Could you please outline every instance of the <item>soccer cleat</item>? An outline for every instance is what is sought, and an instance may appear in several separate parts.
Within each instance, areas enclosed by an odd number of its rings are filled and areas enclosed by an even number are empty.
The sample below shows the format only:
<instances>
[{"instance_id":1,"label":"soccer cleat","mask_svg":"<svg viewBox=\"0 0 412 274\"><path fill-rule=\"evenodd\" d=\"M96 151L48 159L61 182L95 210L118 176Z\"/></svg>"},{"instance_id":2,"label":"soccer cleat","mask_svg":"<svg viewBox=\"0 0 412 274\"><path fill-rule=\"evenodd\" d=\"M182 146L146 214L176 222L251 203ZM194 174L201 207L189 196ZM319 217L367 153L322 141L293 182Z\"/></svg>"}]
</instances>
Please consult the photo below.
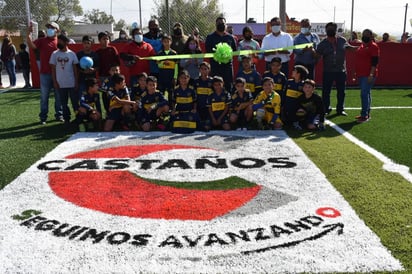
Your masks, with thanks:
<instances>
[{"instance_id":1,"label":"soccer cleat","mask_svg":"<svg viewBox=\"0 0 412 274\"><path fill-rule=\"evenodd\" d=\"M358 121L356 122L361 123L368 122L369 121L369 117L367 116L362 116L356 120Z\"/></svg>"},{"instance_id":2,"label":"soccer cleat","mask_svg":"<svg viewBox=\"0 0 412 274\"><path fill-rule=\"evenodd\" d=\"M345 111L341 111L337 113L338 115L343 116L348 116L348 115Z\"/></svg>"},{"instance_id":3,"label":"soccer cleat","mask_svg":"<svg viewBox=\"0 0 412 274\"><path fill-rule=\"evenodd\" d=\"M357 120L361 118L363 116L359 115L356 115L358 116L355 116L356 121ZM368 115L364 117L368 117L369 121L371 118L371 117L372 116Z\"/></svg>"}]
</instances>

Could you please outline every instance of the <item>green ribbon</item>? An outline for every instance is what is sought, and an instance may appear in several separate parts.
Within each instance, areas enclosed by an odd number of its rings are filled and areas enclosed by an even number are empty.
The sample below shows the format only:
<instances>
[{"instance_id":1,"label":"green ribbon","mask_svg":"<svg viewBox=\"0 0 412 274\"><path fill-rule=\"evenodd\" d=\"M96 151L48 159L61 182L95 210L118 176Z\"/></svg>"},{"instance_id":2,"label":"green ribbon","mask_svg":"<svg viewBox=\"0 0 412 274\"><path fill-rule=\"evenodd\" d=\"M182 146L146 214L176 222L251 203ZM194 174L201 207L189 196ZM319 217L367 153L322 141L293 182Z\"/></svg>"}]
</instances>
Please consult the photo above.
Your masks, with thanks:
<instances>
[{"instance_id":1,"label":"green ribbon","mask_svg":"<svg viewBox=\"0 0 412 274\"><path fill-rule=\"evenodd\" d=\"M213 58L214 54L215 53L202 53L198 54L185 54L175 55L161 56L157 56L145 57L139 59L141 60L147 60L160 61L164 60L183 59L194 59ZM304 43L306 44L295 45L293 46L274 49L264 50L244 50L236 51L232 52L232 56L245 55L249 55L259 53L269 53L279 51L287 50L302 49L304 48L313 46L313 43Z\"/></svg>"}]
</instances>

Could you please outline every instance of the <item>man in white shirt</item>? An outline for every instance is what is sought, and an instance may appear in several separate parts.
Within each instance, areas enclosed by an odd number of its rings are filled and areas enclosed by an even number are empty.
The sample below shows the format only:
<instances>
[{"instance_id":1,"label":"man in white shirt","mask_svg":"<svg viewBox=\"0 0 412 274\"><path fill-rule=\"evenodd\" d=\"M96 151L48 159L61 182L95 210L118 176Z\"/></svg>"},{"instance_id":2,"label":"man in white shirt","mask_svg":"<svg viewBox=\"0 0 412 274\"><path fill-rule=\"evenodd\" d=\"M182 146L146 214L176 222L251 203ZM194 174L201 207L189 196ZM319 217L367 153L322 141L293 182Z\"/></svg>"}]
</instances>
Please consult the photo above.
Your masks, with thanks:
<instances>
[{"instance_id":1,"label":"man in white shirt","mask_svg":"<svg viewBox=\"0 0 412 274\"><path fill-rule=\"evenodd\" d=\"M293 40L291 35L281 30L281 21L279 17L275 17L270 20L271 28L272 32L264 37L262 43L261 49L265 50L289 47L293 46ZM290 56L293 50L278 50L278 51L267 53L265 53L266 68L269 70L270 68L270 64L271 60L275 57L281 58L282 64L281 70L288 78L289 74L289 64Z\"/></svg>"}]
</instances>

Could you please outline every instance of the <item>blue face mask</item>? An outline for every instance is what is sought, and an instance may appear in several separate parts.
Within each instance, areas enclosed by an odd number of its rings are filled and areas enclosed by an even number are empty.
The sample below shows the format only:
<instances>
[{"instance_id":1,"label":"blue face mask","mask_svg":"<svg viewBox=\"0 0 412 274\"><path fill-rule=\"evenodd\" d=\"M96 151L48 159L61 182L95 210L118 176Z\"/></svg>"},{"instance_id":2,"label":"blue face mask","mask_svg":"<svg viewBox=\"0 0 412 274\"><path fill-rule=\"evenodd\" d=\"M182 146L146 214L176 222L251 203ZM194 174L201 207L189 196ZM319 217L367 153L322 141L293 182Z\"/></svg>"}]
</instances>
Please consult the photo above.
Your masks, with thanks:
<instances>
[{"instance_id":1,"label":"blue face mask","mask_svg":"<svg viewBox=\"0 0 412 274\"><path fill-rule=\"evenodd\" d=\"M52 37L55 36L56 30L51 28L47 29L47 35L48 37Z\"/></svg>"},{"instance_id":2,"label":"blue face mask","mask_svg":"<svg viewBox=\"0 0 412 274\"><path fill-rule=\"evenodd\" d=\"M136 43L141 43L143 40L143 35L141 34L136 34L135 36L134 34L134 39Z\"/></svg>"}]
</instances>

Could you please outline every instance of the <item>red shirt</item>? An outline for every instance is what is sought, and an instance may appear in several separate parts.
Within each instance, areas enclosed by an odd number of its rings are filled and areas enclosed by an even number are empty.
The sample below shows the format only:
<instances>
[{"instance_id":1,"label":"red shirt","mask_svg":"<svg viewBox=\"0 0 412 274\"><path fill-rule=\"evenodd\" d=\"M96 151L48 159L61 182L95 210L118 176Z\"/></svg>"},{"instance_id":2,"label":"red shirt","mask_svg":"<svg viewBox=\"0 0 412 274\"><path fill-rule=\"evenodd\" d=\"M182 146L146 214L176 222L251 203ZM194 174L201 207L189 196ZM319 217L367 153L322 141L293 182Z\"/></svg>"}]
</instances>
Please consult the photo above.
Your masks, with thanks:
<instances>
[{"instance_id":1,"label":"red shirt","mask_svg":"<svg viewBox=\"0 0 412 274\"><path fill-rule=\"evenodd\" d=\"M125 50L126 54L136 55L142 57L148 57L156 55L156 53L152 46L148 43L143 41L141 44L136 44L138 43L134 42L129 43ZM129 67L129 68L130 75L137 75L143 72L150 74L150 65L148 60L137 60L135 64Z\"/></svg>"},{"instance_id":2,"label":"red shirt","mask_svg":"<svg viewBox=\"0 0 412 274\"><path fill-rule=\"evenodd\" d=\"M109 74L110 68L114 65L119 65L120 67L120 59L119 54L116 48L112 46L108 46L105 48L100 48L96 50L96 54L98 55L99 61L99 77L106 77L110 76L110 72Z\"/></svg>"},{"instance_id":3,"label":"red shirt","mask_svg":"<svg viewBox=\"0 0 412 274\"><path fill-rule=\"evenodd\" d=\"M33 42L36 47L40 53L40 73L43 74L51 74L51 68L49 62L51 54L56 50L57 50L57 37L43 37L45 38L40 38L34 41Z\"/></svg>"},{"instance_id":4,"label":"red shirt","mask_svg":"<svg viewBox=\"0 0 412 274\"><path fill-rule=\"evenodd\" d=\"M356 52L356 73L358 77L367 77L370 75L371 71L370 72L372 65L372 58L375 57L379 57L380 53L380 51L378 45L374 42L372 41L366 44L362 43ZM373 73L375 77L376 77L378 73L377 67Z\"/></svg>"}]
</instances>

